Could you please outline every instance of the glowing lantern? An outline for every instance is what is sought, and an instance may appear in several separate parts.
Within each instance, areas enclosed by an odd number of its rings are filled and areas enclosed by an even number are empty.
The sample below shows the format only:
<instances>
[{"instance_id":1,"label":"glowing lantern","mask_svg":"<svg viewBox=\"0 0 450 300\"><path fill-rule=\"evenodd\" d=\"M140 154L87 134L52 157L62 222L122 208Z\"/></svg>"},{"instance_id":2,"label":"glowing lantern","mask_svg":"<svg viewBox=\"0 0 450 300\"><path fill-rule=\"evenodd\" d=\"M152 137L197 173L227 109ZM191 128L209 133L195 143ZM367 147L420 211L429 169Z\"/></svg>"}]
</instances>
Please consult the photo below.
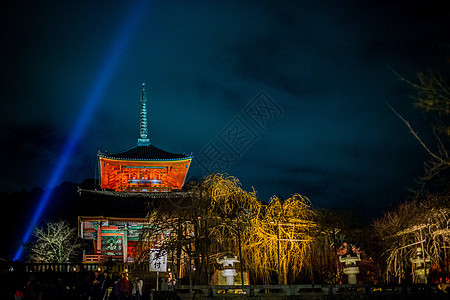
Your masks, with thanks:
<instances>
[{"instance_id":1,"label":"glowing lantern","mask_svg":"<svg viewBox=\"0 0 450 300\"><path fill-rule=\"evenodd\" d=\"M418 247L416 250L416 256L410 259L411 263L413 263L415 268L414 270L414 274L417 278L416 283L427 283L427 276L429 273L430 268L428 264L431 261L429 256L425 256L422 251L422 247Z\"/></svg>"},{"instance_id":2,"label":"glowing lantern","mask_svg":"<svg viewBox=\"0 0 450 300\"><path fill-rule=\"evenodd\" d=\"M237 274L236 270L233 266L235 262L239 262L239 261L236 256L232 256L228 257L227 255L224 256L220 258L217 258L217 263L222 264L224 268L224 269L220 271L222 274L226 279L226 284L229 285L234 285L234 278Z\"/></svg>"},{"instance_id":3,"label":"glowing lantern","mask_svg":"<svg viewBox=\"0 0 450 300\"><path fill-rule=\"evenodd\" d=\"M358 268L356 264L357 261L361 261L360 256L359 254L354 253L350 251L350 252L346 254L339 257L340 262L344 262L346 266L343 271L348 277L348 284L357 284L357 279L356 275L360 273Z\"/></svg>"}]
</instances>

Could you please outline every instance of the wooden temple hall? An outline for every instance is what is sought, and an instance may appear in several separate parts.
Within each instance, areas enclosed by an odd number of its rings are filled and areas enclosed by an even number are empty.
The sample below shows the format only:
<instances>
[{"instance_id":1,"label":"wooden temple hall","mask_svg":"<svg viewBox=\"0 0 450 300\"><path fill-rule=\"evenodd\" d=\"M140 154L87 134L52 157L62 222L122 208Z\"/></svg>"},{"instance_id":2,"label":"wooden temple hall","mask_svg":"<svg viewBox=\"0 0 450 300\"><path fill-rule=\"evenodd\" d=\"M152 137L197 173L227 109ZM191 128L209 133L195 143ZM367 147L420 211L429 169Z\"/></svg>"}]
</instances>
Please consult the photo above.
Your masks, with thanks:
<instances>
[{"instance_id":1,"label":"wooden temple hall","mask_svg":"<svg viewBox=\"0 0 450 300\"><path fill-rule=\"evenodd\" d=\"M114 153L98 152L99 176L99 190L93 190L79 189L81 204L83 208L82 216L78 216L78 236L86 240L93 240L93 251L84 255L83 259L84 263L94 263L105 262L109 260L126 263L134 261L134 254L142 232L149 225L145 218L148 211L147 203L168 200L185 196L188 192L182 190L192 159L192 155L176 154L165 151L153 145L148 136L147 109L147 95L144 84L142 84L140 118L140 132L137 144L123 151Z\"/></svg>"}]
</instances>

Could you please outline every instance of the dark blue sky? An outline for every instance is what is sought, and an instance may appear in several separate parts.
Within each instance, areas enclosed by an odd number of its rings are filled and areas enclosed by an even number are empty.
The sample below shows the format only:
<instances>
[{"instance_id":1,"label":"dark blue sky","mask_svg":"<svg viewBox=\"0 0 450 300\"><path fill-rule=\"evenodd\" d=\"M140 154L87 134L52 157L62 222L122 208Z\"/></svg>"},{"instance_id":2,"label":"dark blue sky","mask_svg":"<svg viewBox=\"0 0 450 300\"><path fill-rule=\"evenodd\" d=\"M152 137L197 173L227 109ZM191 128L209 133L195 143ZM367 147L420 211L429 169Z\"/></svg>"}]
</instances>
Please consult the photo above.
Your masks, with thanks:
<instances>
[{"instance_id":1,"label":"dark blue sky","mask_svg":"<svg viewBox=\"0 0 450 300\"><path fill-rule=\"evenodd\" d=\"M4 169L0 182L0 191L15 191L36 186L45 187L66 142L98 85L104 88L72 155L72 159L60 181L81 182L84 178L96 176L96 151L119 151L136 144L139 132L139 100L141 83L146 81L149 100L149 130L152 143L167 151L193 153L195 158L190 170L191 178L199 178L212 169L225 171L239 178L247 190L255 189L263 201L275 194L286 197L298 192L310 198L315 206L326 207L361 208L367 211L378 212L405 198L408 188L415 188L414 179L421 175L426 155L404 125L387 106L387 101L406 117L424 139L430 141L427 117L412 106L408 97L415 92L396 78L390 68L413 80L416 72L434 68L448 68L445 62L449 53L450 17L444 8L426 1L151 1L143 5L141 1L31 1L27 4L10 1L1 4L1 116L0 129L2 140L0 159Z\"/></svg>"}]
</instances>

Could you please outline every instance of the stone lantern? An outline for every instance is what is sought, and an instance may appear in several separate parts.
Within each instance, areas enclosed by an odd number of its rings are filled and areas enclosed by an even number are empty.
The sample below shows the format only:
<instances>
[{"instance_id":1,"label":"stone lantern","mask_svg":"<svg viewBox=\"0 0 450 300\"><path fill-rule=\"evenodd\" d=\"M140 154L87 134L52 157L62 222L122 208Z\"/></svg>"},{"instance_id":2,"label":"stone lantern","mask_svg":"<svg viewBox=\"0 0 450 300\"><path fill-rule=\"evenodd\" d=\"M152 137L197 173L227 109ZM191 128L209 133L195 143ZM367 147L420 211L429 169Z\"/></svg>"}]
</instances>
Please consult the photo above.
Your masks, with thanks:
<instances>
[{"instance_id":1,"label":"stone lantern","mask_svg":"<svg viewBox=\"0 0 450 300\"><path fill-rule=\"evenodd\" d=\"M417 283L427 283L427 276L429 273L430 267L426 264L431 261L428 255L426 258L420 246L416 250L416 256L409 259L415 266L414 271L414 275L415 275L417 279Z\"/></svg>"},{"instance_id":2,"label":"stone lantern","mask_svg":"<svg viewBox=\"0 0 450 300\"><path fill-rule=\"evenodd\" d=\"M356 275L360 273L358 268L356 264L357 261L361 261L360 256L359 254L353 253L351 250L350 252L339 257L340 262L346 263L345 264L345 268L343 269L344 273L348 276L348 284L357 284L357 280Z\"/></svg>"},{"instance_id":3,"label":"stone lantern","mask_svg":"<svg viewBox=\"0 0 450 300\"><path fill-rule=\"evenodd\" d=\"M234 285L234 278L237 274L237 272L235 268L234 267L234 263L239 261L236 256L226 255L223 256L217 259L217 263L222 264L224 269L220 271L222 275L226 278L226 284L229 285Z\"/></svg>"}]
</instances>

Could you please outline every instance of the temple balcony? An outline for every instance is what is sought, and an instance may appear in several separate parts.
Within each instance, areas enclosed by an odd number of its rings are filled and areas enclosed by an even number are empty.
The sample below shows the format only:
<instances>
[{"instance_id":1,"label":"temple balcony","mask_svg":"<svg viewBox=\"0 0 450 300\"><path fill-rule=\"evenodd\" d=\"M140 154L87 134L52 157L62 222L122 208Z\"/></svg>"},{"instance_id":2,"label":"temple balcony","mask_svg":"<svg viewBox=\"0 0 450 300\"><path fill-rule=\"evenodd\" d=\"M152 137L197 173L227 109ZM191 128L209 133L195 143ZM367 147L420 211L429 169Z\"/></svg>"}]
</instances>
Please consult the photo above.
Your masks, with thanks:
<instances>
[{"instance_id":1,"label":"temple balcony","mask_svg":"<svg viewBox=\"0 0 450 300\"><path fill-rule=\"evenodd\" d=\"M118 262L123 262L123 256L111 255L104 255L101 254L97 255L83 255L83 263L105 263L109 261Z\"/></svg>"}]
</instances>

